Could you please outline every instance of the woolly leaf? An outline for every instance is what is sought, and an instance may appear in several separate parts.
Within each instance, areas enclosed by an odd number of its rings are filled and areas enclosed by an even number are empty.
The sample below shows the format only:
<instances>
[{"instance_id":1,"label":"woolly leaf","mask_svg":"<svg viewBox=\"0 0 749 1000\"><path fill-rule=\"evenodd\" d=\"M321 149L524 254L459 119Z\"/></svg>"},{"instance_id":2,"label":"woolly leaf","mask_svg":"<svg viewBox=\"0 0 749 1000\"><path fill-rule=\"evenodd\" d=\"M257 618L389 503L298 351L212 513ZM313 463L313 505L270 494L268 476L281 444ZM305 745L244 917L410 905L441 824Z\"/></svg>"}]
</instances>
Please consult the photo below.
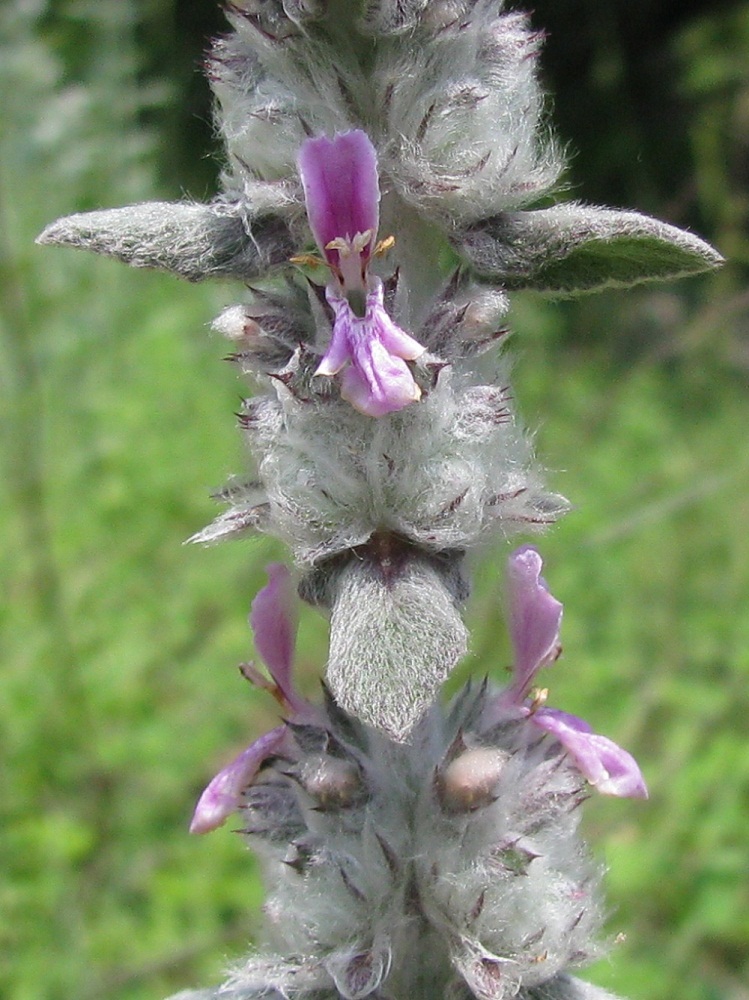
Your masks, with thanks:
<instances>
[{"instance_id":1,"label":"woolly leaf","mask_svg":"<svg viewBox=\"0 0 749 1000\"><path fill-rule=\"evenodd\" d=\"M269 215L249 223L238 205L217 202L210 204L149 202L120 208L76 214L59 219L46 228L37 239L38 243L81 248L112 257L136 267L160 268L195 282L207 278L231 278L246 279L259 275L269 267L287 261L294 249L286 223Z\"/></svg>"},{"instance_id":2,"label":"woolly leaf","mask_svg":"<svg viewBox=\"0 0 749 1000\"><path fill-rule=\"evenodd\" d=\"M328 683L340 706L359 719L386 733L402 743L433 701L441 685L467 649L467 633L445 581L433 564L425 558L413 556L391 576L384 575L371 561L353 560L337 580L337 594L332 607Z\"/></svg>"},{"instance_id":3,"label":"woolly leaf","mask_svg":"<svg viewBox=\"0 0 749 1000\"><path fill-rule=\"evenodd\" d=\"M324 15L325 11L325 0L284 0L283 7L284 11L291 21L298 23L302 23L305 21L318 19Z\"/></svg>"},{"instance_id":4,"label":"woolly leaf","mask_svg":"<svg viewBox=\"0 0 749 1000\"><path fill-rule=\"evenodd\" d=\"M540 210L499 214L474 225L452 240L480 277L501 283L508 289L530 288L558 295L573 295L606 287L629 286L645 281L676 278L718 267L724 260L709 244L690 233L642 214L571 203Z\"/></svg>"},{"instance_id":5,"label":"woolly leaf","mask_svg":"<svg viewBox=\"0 0 749 1000\"><path fill-rule=\"evenodd\" d=\"M416 27L430 0L367 0L364 5L364 14L361 27L364 32L374 35L397 34L412 30ZM433 6L440 8L446 5L440 2L433 2Z\"/></svg>"}]
</instances>

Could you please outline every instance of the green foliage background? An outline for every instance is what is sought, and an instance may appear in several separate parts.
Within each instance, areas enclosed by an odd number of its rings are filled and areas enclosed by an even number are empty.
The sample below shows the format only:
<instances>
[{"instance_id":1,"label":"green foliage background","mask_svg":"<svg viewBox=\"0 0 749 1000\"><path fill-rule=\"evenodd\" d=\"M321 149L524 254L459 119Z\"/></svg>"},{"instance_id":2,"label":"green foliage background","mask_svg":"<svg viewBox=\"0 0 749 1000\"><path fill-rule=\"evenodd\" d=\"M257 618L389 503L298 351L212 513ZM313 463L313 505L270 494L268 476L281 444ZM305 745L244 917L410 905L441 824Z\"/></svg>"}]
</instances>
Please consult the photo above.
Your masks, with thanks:
<instances>
[{"instance_id":1,"label":"green foliage background","mask_svg":"<svg viewBox=\"0 0 749 1000\"><path fill-rule=\"evenodd\" d=\"M243 388L220 359L225 348L206 326L221 306L242 297L236 286L194 286L69 251L35 248L33 238L48 220L73 211L159 197L206 196L215 184L206 89L195 69L204 36L222 27L212 0L20 0L0 6L0 299L2 406L2 683L0 687L0 994L14 1000L154 1000L185 986L215 983L255 930L262 894L252 857L230 831L192 839L185 832L195 796L219 766L274 720L273 706L248 690L232 667L252 654L245 616L266 562L284 553L268 539L197 551L180 542L214 515L208 492L245 463L230 417ZM579 713L637 754L651 787L649 803L591 801L586 820L590 840L610 864L611 935L627 935L589 976L623 995L651 1000L745 1000L749 995L749 750L746 689L749 676L749 296L746 291L749 137L749 4L600 0L547 0L535 4L534 20L551 28L544 64L561 133L575 148L569 183L576 197L636 207L703 232L732 262L716 277L559 304L521 295L515 303L516 394L554 484L578 506L542 544L550 584L566 606L564 657L549 676L554 704ZM508 655L500 611L504 548L498 547L476 559L472 658L460 672L500 673ZM313 693L325 653L326 625L309 609L301 622L302 684Z\"/></svg>"}]
</instances>

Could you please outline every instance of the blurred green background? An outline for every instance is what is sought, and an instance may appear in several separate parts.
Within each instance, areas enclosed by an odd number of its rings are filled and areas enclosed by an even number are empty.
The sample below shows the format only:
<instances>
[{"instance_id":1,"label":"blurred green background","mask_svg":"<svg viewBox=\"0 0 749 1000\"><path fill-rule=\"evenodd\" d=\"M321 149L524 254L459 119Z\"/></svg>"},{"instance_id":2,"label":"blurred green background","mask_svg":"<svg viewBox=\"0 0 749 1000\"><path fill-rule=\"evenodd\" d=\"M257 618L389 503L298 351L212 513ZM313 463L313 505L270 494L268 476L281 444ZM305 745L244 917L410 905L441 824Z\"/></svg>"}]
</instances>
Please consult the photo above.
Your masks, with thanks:
<instances>
[{"instance_id":1,"label":"blurred green background","mask_svg":"<svg viewBox=\"0 0 749 1000\"><path fill-rule=\"evenodd\" d=\"M2 682L0 686L0 995L11 1000L156 1000L182 987L213 984L256 929L262 895L252 857L229 829L194 839L185 832L195 798L215 769L276 719L272 704L241 681L234 667L253 653L245 616L266 562L284 553L267 538L200 551L180 544L215 514L208 492L246 464L231 415L244 388L221 359L226 348L206 327L222 306L242 299L239 286L195 286L72 251L37 248L32 238L59 214L147 199L211 196L217 169L208 91L197 69L206 38L224 27L214 0L17 0L0 5L0 299L2 406ZM588 976L634 1000L745 1000L749 995L749 366L749 3L644 0L535 0L534 24L551 29L543 65L559 132L573 151L568 185L576 198L638 208L704 234L732 261L719 275L560 304L522 296L515 303L515 394L555 487L575 501L575 510L541 544L552 589L565 603L565 656L550 676L553 704L580 714L637 754L651 787L649 803L593 799L587 809L586 832L609 864L610 932L627 937ZM473 657L461 672L501 671L509 656L499 610L505 549L498 546L475 562ZM326 626L310 608L302 616L303 686L313 693L325 654Z\"/></svg>"}]
</instances>

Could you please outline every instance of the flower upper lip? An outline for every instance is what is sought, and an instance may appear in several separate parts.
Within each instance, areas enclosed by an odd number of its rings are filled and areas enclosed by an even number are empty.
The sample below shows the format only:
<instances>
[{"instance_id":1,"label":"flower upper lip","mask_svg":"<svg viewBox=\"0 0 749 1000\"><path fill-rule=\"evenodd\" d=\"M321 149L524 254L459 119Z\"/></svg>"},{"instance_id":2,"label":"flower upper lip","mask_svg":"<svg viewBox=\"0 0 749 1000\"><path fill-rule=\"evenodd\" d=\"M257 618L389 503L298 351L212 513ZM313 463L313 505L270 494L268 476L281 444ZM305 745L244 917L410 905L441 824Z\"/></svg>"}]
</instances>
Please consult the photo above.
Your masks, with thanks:
<instances>
[{"instance_id":1,"label":"flower upper lip","mask_svg":"<svg viewBox=\"0 0 749 1000\"><path fill-rule=\"evenodd\" d=\"M379 208L380 194L376 152L366 133L359 129L336 134L333 138L321 136L307 140L300 149L298 162L306 203L310 227L320 250L343 290L365 289L367 268L374 250L379 223Z\"/></svg>"}]
</instances>

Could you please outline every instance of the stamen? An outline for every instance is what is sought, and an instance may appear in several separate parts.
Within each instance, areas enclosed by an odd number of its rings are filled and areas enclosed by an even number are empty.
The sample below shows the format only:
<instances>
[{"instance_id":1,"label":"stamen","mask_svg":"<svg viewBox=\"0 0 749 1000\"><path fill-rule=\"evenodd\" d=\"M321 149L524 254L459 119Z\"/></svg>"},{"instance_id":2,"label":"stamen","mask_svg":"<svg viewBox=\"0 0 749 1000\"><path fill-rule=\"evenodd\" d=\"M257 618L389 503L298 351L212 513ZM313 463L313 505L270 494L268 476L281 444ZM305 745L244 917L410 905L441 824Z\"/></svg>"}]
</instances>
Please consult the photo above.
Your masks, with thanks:
<instances>
[{"instance_id":1,"label":"stamen","mask_svg":"<svg viewBox=\"0 0 749 1000\"><path fill-rule=\"evenodd\" d=\"M548 688L533 688L530 693L531 697L530 714L534 713L546 703L548 696Z\"/></svg>"},{"instance_id":2,"label":"stamen","mask_svg":"<svg viewBox=\"0 0 749 1000\"><path fill-rule=\"evenodd\" d=\"M317 255L309 253L304 253L290 257L289 260L290 263L303 266L318 267L330 267L330 264Z\"/></svg>"},{"instance_id":3,"label":"stamen","mask_svg":"<svg viewBox=\"0 0 749 1000\"><path fill-rule=\"evenodd\" d=\"M378 242L374 250L373 255L380 256L384 255L387 252L395 245L396 239L394 235L391 235Z\"/></svg>"}]
</instances>

